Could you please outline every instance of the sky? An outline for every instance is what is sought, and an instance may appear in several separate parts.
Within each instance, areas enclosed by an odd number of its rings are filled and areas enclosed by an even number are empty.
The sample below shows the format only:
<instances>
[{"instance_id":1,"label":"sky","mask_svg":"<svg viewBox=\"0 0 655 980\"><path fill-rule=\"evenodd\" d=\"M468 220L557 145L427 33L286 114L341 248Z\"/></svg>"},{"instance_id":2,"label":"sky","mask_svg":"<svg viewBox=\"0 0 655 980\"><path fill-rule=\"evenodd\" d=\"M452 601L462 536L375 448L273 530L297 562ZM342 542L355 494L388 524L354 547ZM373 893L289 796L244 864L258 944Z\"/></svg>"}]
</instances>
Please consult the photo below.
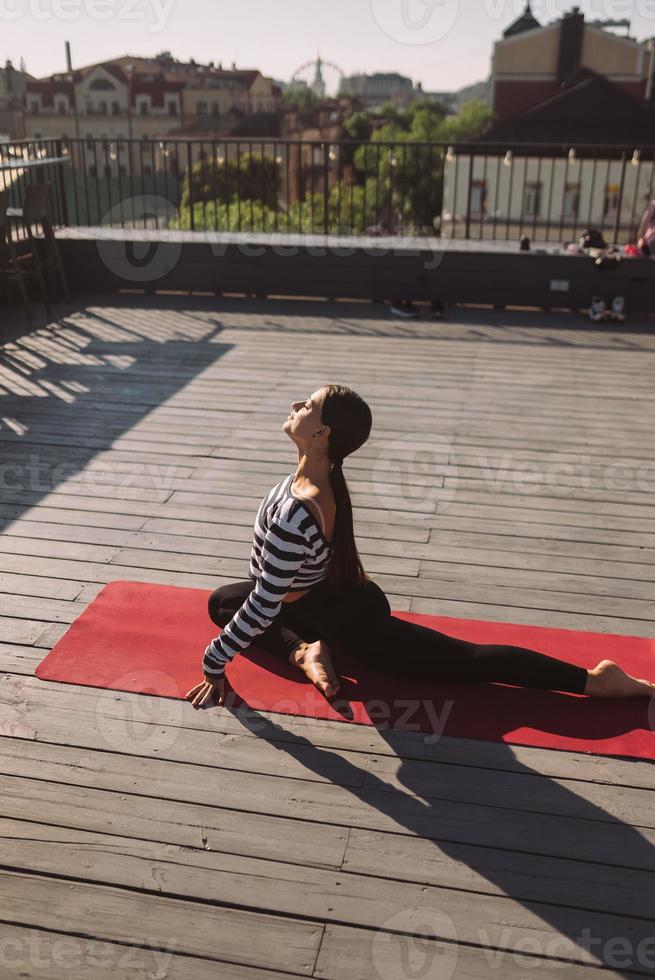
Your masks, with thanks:
<instances>
[{"instance_id":1,"label":"sky","mask_svg":"<svg viewBox=\"0 0 655 980\"><path fill-rule=\"evenodd\" d=\"M17 67L23 57L28 71L37 78L66 69L65 41L70 40L74 68L126 54L150 56L167 49L178 59L221 62L224 67L257 68L274 78L288 81L299 66L314 59L317 53L346 74L397 70L430 91L452 91L488 77L493 43L525 7L525 0L213 0L0 0L0 61L10 58ZM587 19L630 19L632 36L640 40L655 35L655 0L577 0ZM532 0L533 13L542 24L553 22L575 5L571 0ZM326 67L326 81L333 90L339 76L336 69Z\"/></svg>"}]
</instances>

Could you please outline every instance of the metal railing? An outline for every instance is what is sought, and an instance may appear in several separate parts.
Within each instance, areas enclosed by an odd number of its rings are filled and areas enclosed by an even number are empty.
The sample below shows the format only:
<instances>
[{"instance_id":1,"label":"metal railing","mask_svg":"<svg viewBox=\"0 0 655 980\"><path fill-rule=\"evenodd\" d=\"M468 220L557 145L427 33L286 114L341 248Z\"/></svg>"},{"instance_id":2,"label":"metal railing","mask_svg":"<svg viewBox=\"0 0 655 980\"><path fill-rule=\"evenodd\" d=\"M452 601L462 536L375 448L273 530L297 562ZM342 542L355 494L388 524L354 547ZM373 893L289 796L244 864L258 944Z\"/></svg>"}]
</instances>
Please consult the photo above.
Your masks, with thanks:
<instances>
[{"instance_id":1,"label":"metal railing","mask_svg":"<svg viewBox=\"0 0 655 980\"><path fill-rule=\"evenodd\" d=\"M535 241L575 241L586 227L597 227L614 243L632 241L643 212L653 196L655 153L652 148L609 145L514 144L510 146L474 141L453 144L419 141L291 140L268 137L241 139L53 139L16 141L0 145L0 163L11 167L0 170L0 186L10 186L11 206L19 206L27 181L51 179L56 226L95 226L325 234L420 235L467 239L516 240L525 233ZM66 158L66 162L30 170L20 167L25 158Z\"/></svg>"}]
</instances>

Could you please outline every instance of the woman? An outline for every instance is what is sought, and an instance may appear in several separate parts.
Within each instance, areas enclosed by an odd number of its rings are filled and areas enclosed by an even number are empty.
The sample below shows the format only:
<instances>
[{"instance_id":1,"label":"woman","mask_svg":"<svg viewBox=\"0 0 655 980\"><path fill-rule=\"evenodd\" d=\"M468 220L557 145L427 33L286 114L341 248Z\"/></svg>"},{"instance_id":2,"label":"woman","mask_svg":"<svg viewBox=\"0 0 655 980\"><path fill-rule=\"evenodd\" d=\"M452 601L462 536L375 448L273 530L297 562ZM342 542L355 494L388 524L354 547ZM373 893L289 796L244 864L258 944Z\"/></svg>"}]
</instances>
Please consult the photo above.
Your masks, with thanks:
<instances>
[{"instance_id":1,"label":"woman","mask_svg":"<svg viewBox=\"0 0 655 980\"><path fill-rule=\"evenodd\" d=\"M224 666L253 642L298 667L329 698L340 688L327 645L331 640L356 659L386 673L427 680L452 680L467 683L497 681L525 687L581 693L596 697L653 696L655 684L629 675L611 660L603 660L591 670L519 646L475 644L393 616L385 593L366 576L355 545L351 501L341 465L344 457L356 451L369 437L373 417L366 402L350 388L326 383L303 402L294 402L282 429L297 446L298 468L274 486L260 504L255 524L248 579L217 588L209 598L209 616L223 631L207 646L203 660L204 679L185 695L198 708L218 693L218 703L224 703Z\"/></svg>"}]
</instances>

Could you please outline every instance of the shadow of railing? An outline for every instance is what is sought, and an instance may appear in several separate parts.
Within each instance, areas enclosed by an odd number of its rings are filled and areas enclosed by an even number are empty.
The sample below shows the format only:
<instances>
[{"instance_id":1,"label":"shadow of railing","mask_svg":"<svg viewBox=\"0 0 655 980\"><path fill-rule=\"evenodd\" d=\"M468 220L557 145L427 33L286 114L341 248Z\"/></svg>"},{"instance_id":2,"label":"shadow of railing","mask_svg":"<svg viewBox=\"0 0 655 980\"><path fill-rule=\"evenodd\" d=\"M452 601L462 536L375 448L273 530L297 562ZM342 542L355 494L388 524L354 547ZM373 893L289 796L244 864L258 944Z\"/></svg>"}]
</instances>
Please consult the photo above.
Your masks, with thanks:
<instances>
[{"instance_id":1,"label":"shadow of railing","mask_svg":"<svg viewBox=\"0 0 655 980\"><path fill-rule=\"evenodd\" d=\"M114 443L169 400L233 347L216 341L223 329L219 316L208 322L186 314L183 305L174 310L162 302L156 320L145 315L146 306L135 304L94 308L82 303L70 303L56 321L26 327L19 317L1 327L0 363L0 531L64 483L87 469L99 454L111 450ZM94 487L95 496L110 495L111 489ZM167 476L174 476L175 462L166 465ZM120 497L120 480L117 475L114 497ZM112 464L108 461L102 473L111 473ZM71 509L71 523L75 523L75 510ZM115 476L122 469L118 462Z\"/></svg>"}]
</instances>

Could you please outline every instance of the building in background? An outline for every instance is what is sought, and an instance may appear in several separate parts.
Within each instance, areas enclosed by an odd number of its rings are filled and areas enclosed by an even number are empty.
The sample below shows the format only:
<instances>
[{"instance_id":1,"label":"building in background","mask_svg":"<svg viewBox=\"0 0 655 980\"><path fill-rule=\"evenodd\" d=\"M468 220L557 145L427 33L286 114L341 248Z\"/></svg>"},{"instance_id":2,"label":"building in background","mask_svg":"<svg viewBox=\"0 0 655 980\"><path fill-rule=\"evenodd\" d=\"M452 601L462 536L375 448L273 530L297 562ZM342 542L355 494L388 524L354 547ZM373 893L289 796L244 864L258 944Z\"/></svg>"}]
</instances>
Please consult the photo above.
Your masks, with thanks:
<instances>
[{"instance_id":1,"label":"building in background","mask_svg":"<svg viewBox=\"0 0 655 980\"><path fill-rule=\"evenodd\" d=\"M283 121L282 133L285 138L295 142L281 147L280 151L284 159L285 195L290 205L304 199L307 194L332 190L340 181L348 185L352 179L352 160L344 160L337 142L348 137L343 122L362 106L358 100L345 96L332 99L323 99L310 109L303 111L293 109L286 112Z\"/></svg>"},{"instance_id":2,"label":"building in background","mask_svg":"<svg viewBox=\"0 0 655 980\"><path fill-rule=\"evenodd\" d=\"M390 101L401 107L405 106L424 94L420 84L416 88L410 78L397 73L385 73L380 72L371 74L356 74L342 78L339 94L358 99L365 108L374 108Z\"/></svg>"},{"instance_id":3,"label":"building in background","mask_svg":"<svg viewBox=\"0 0 655 980\"><path fill-rule=\"evenodd\" d=\"M653 195L654 166L652 149L655 132L654 39L640 41L609 30L626 22L587 22L577 6L554 22L541 26L528 4L520 17L510 25L494 46L491 76L493 121L478 141L489 146L473 152L463 144L451 147L445 164L442 227L445 234L476 234L485 238L516 235L520 232L532 232L534 237L556 217L563 237L570 239L590 224L607 230L610 236L631 240L633 224L638 221ZM623 146L630 149L617 153L610 148Z\"/></svg>"},{"instance_id":4,"label":"building in background","mask_svg":"<svg viewBox=\"0 0 655 980\"><path fill-rule=\"evenodd\" d=\"M24 125L23 102L26 83L33 78L26 70L22 62L20 68L15 68L11 60L7 59L5 65L0 67L0 143L4 139L21 139L24 135Z\"/></svg>"},{"instance_id":5,"label":"building in background","mask_svg":"<svg viewBox=\"0 0 655 980\"><path fill-rule=\"evenodd\" d=\"M160 150L167 158L167 165L172 169L177 165L174 139L209 138L230 134L248 117L258 117L264 126L267 117L277 117L282 104L282 93L276 84L256 69L223 68L222 64L177 61L168 51L151 58L127 56L73 70L67 48L67 72L28 81L23 95L24 131L28 139L77 139L83 142L73 148L75 165L92 175L138 173L150 173L156 164L152 156ZM139 141L128 146L127 140Z\"/></svg>"}]
</instances>

